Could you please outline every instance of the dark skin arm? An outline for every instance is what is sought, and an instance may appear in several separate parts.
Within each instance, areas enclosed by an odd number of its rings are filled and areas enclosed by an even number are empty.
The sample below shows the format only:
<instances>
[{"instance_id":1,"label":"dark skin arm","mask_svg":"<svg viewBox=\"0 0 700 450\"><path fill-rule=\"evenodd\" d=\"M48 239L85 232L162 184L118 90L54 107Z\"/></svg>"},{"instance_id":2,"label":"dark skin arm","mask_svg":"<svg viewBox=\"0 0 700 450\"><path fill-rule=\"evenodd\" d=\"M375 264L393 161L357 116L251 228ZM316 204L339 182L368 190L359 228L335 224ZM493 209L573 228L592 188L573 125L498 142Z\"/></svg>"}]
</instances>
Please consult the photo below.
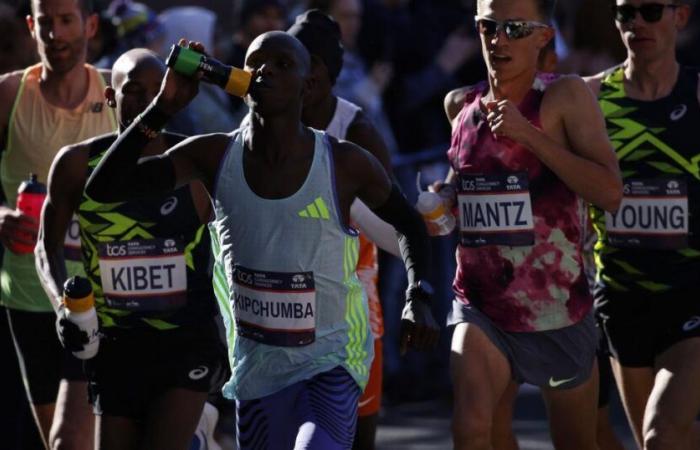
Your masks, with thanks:
<instances>
[{"instance_id":1,"label":"dark skin arm","mask_svg":"<svg viewBox=\"0 0 700 450\"><path fill-rule=\"evenodd\" d=\"M48 194L42 210L38 239L35 249L35 259L38 276L53 306L57 309L61 301L63 285L67 278L64 254L64 239L74 213L78 208L86 179L86 169L89 149L87 145L81 144L73 146L66 147L59 152L51 167L48 180Z\"/></svg>"},{"instance_id":2,"label":"dark skin arm","mask_svg":"<svg viewBox=\"0 0 700 450\"><path fill-rule=\"evenodd\" d=\"M198 179L209 193L213 191L216 173L221 159L229 142L229 136L222 134L215 134L191 137L172 147L165 154L139 159L142 147L130 146L128 136L139 133L131 125L111 147L89 179L86 188L87 194L97 201L104 202L126 201L135 197L169 192L178 187ZM128 167L128 174L123 170Z\"/></svg>"},{"instance_id":3,"label":"dark skin arm","mask_svg":"<svg viewBox=\"0 0 700 450\"><path fill-rule=\"evenodd\" d=\"M345 141L339 142L332 140L339 202L347 224L350 205L356 196L382 219L395 227L399 234L399 239L402 243L402 254L406 266L409 284L427 278L430 261L417 258L410 248L422 247L420 255L430 255L430 247L428 235L422 218L397 190L392 193L392 184L386 172L376 158L363 149ZM418 350L426 350L435 345L439 336L439 329L430 312L430 305L425 301L430 299L407 298L406 305L402 313L400 349L403 355L409 346Z\"/></svg>"},{"instance_id":4,"label":"dark skin arm","mask_svg":"<svg viewBox=\"0 0 700 450\"><path fill-rule=\"evenodd\" d=\"M370 209L374 209L382 205L388 199L391 189L391 182L386 172L379 161L368 152L355 144L345 141L338 141L332 140L334 148L334 158L336 173L338 196L345 223L348 224L350 206L356 197L365 203Z\"/></svg>"}]
</instances>

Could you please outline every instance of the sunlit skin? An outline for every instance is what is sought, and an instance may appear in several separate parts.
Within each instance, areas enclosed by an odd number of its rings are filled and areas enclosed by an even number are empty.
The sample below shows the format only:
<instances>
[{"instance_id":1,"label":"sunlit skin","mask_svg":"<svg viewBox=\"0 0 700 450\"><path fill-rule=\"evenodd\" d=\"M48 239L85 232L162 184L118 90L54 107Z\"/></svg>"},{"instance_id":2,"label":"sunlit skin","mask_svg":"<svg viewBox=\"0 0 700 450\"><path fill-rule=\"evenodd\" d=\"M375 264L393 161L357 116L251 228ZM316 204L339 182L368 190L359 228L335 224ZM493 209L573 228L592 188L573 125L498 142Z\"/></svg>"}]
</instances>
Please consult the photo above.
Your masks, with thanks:
<instances>
[{"instance_id":1,"label":"sunlit skin","mask_svg":"<svg viewBox=\"0 0 700 450\"><path fill-rule=\"evenodd\" d=\"M664 8L661 20L654 23L647 23L638 12L635 18L625 23L615 22L621 37L630 57L638 59L653 60L669 56L675 60L675 49L678 31L687 23L687 11L683 8L677 8ZM631 5L637 7L646 3L657 3L672 4L673 2L666 0L618 0L617 5Z\"/></svg>"},{"instance_id":2,"label":"sunlit skin","mask_svg":"<svg viewBox=\"0 0 700 450\"><path fill-rule=\"evenodd\" d=\"M671 91L678 74L678 64L675 57L675 48L678 34L687 24L690 12L688 5L680 5L675 8L665 8L661 19L654 23L648 23L637 13L635 18L626 23L615 22L623 42L627 49L628 56L625 62L625 85L628 96L642 100L650 100L668 95ZM628 4L637 7L645 3L655 3L649 0L617 0L618 5ZM597 90L595 84L592 89ZM666 0L666 4L672 4Z\"/></svg>"},{"instance_id":3,"label":"sunlit skin","mask_svg":"<svg viewBox=\"0 0 700 450\"><path fill-rule=\"evenodd\" d=\"M97 27L97 18L94 14L85 17L81 10L79 0L34 0L34 16L27 16L27 24L33 37L37 44L37 49L45 70L51 71L58 75L68 76L86 57L86 42L95 35Z\"/></svg>"},{"instance_id":4,"label":"sunlit skin","mask_svg":"<svg viewBox=\"0 0 700 450\"><path fill-rule=\"evenodd\" d=\"M540 50L545 47L553 35L553 30L549 28L536 28L531 35L520 39L509 39L502 30L492 36L480 35L483 57L487 68L490 85L493 89L493 97L497 99L510 99L516 102L528 91L537 70ZM509 20L544 21L537 9L535 2L518 0L485 0L477 2L477 15L499 21Z\"/></svg>"}]
</instances>

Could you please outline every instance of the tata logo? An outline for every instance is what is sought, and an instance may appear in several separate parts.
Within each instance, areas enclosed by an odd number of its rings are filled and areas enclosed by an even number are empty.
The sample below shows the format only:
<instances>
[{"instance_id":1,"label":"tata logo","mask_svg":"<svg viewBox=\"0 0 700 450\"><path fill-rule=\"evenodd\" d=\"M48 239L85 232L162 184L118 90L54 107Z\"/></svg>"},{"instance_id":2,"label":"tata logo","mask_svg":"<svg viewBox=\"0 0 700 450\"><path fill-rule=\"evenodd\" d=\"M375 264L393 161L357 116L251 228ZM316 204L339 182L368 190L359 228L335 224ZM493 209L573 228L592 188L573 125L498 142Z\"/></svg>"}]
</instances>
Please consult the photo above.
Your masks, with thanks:
<instances>
[{"instance_id":1,"label":"tata logo","mask_svg":"<svg viewBox=\"0 0 700 450\"><path fill-rule=\"evenodd\" d=\"M677 121L684 117L687 111L687 105L683 104L680 104L672 111L670 115L670 119L673 121Z\"/></svg>"},{"instance_id":2,"label":"tata logo","mask_svg":"<svg viewBox=\"0 0 700 450\"><path fill-rule=\"evenodd\" d=\"M106 247L106 252L107 256L114 257L126 256L127 254L127 249L125 245L113 245L107 244Z\"/></svg>"},{"instance_id":3,"label":"tata logo","mask_svg":"<svg viewBox=\"0 0 700 450\"><path fill-rule=\"evenodd\" d=\"M252 274L243 272L241 271L237 271L236 273L236 277L239 282L246 284L252 284L253 282L253 278Z\"/></svg>"},{"instance_id":4,"label":"tata logo","mask_svg":"<svg viewBox=\"0 0 700 450\"><path fill-rule=\"evenodd\" d=\"M679 195L681 194L680 189L680 184L678 181L674 180L670 180L667 184L667 194L672 195Z\"/></svg>"},{"instance_id":5,"label":"tata logo","mask_svg":"<svg viewBox=\"0 0 700 450\"><path fill-rule=\"evenodd\" d=\"M517 184L519 181L518 177L514 175L512 175L507 178L507 183L512 185L513 184Z\"/></svg>"},{"instance_id":6,"label":"tata logo","mask_svg":"<svg viewBox=\"0 0 700 450\"><path fill-rule=\"evenodd\" d=\"M296 274L292 277L292 281L295 283L303 283L305 280L305 276L301 274Z\"/></svg>"},{"instance_id":7,"label":"tata logo","mask_svg":"<svg viewBox=\"0 0 700 450\"><path fill-rule=\"evenodd\" d=\"M172 239L167 239L166 241L165 239L164 246L167 248L171 248L176 246L176 242Z\"/></svg>"}]
</instances>

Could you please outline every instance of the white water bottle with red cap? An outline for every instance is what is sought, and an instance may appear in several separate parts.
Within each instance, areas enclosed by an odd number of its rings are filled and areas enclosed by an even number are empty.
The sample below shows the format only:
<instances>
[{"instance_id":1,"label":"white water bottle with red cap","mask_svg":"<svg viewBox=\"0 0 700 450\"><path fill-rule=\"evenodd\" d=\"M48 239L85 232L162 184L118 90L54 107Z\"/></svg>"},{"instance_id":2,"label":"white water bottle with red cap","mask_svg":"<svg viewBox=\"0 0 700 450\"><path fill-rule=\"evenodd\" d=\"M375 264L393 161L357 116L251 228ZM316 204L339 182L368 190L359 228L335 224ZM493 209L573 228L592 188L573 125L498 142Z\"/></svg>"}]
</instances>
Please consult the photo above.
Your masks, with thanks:
<instances>
[{"instance_id":1,"label":"white water bottle with red cap","mask_svg":"<svg viewBox=\"0 0 700 450\"><path fill-rule=\"evenodd\" d=\"M421 190L420 177L420 171L417 175L417 189L419 193L417 202L415 207L422 215L428 227L429 234L433 236L441 236L448 235L455 228L456 220L454 216L445 205L441 196L435 192L425 191Z\"/></svg>"}]
</instances>

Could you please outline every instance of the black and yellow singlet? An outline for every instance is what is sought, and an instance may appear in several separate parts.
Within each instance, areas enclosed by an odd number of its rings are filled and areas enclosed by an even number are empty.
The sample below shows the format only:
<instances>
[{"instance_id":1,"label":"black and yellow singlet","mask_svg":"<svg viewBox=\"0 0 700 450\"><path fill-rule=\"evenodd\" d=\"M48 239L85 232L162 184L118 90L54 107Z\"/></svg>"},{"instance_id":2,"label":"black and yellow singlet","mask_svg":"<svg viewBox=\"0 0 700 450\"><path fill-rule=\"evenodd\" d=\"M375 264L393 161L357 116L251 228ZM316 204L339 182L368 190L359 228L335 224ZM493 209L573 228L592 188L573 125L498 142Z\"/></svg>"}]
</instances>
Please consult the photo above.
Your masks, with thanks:
<instances>
[{"instance_id":1,"label":"black and yellow singlet","mask_svg":"<svg viewBox=\"0 0 700 450\"><path fill-rule=\"evenodd\" d=\"M202 224L195 208L189 184L165 195L160 195L124 202L107 204L96 202L83 193L78 213L85 271L93 286L98 313L103 331L122 328L150 328L166 330L203 322L217 313L210 272L210 240L206 225ZM90 153L88 173L92 172L116 137L111 135L94 141ZM178 135L165 134L170 147L184 138Z\"/></svg>"},{"instance_id":2,"label":"black and yellow singlet","mask_svg":"<svg viewBox=\"0 0 700 450\"><path fill-rule=\"evenodd\" d=\"M654 101L641 101L628 98L624 89L623 70L621 66L611 71L603 80L599 97L599 103L604 114L608 133L618 158L623 179L624 191L621 207L613 215L592 207L591 215L598 238L594 251L597 266L596 297L619 293L639 295L677 293L696 289L700 266L700 106L698 100L698 70L681 67L677 81L670 95Z\"/></svg>"}]
</instances>

